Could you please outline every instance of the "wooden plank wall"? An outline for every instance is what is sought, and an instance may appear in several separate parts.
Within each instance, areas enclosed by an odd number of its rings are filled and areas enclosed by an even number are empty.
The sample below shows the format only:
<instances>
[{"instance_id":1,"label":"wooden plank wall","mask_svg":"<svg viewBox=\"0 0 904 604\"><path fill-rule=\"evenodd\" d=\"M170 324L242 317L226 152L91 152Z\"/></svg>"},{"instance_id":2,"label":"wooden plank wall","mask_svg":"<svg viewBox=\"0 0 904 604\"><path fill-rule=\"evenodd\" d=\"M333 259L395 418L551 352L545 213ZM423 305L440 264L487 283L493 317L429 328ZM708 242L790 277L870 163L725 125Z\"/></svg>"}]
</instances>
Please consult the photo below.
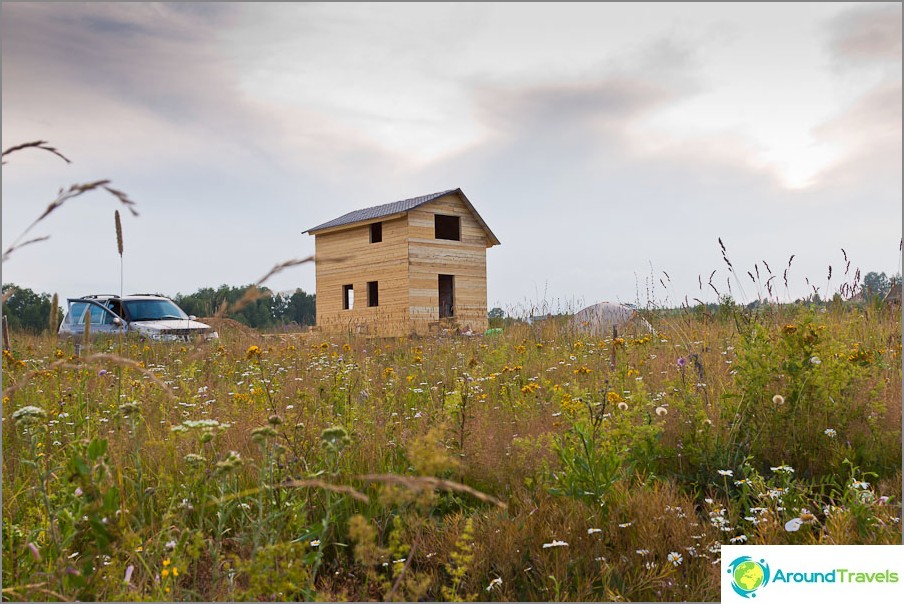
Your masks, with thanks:
<instances>
[{"instance_id":1,"label":"wooden plank wall","mask_svg":"<svg viewBox=\"0 0 904 604\"><path fill-rule=\"evenodd\" d=\"M486 233L457 194L450 194L411 210L408 214L408 252L410 291L409 295L412 331L419 334L427 334L431 323L439 320L438 274L454 274L454 320L463 329L468 327L481 334L487 328ZM435 239L435 214L455 215L461 217L461 241Z\"/></svg>"},{"instance_id":2,"label":"wooden plank wall","mask_svg":"<svg viewBox=\"0 0 904 604\"><path fill-rule=\"evenodd\" d=\"M319 234L315 238L316 278L316 303L317 325L326 333L348 332L390 336L410 333L407 253L408 225L405 215L382 222L382 242L370 244L370 223L364 223L348 229ZM367 285L368 281L378 281L379 295L379 307L367 307ZM354 304L351 310L343 310L343 287L346 283L354 285Z\"/></svg>"}]
</instances>

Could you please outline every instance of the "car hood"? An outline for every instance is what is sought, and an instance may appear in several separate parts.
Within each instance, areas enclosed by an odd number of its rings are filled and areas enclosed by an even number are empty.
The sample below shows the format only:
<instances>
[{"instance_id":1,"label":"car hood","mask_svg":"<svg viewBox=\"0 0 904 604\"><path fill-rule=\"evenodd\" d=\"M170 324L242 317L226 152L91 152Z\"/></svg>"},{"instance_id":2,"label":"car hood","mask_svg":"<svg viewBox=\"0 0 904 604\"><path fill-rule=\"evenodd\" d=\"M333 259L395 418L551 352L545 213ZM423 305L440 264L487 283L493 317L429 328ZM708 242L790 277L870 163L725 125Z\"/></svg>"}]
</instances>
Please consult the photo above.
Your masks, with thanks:
<instances>
[{"instance_id":1,"label":"car hood","mask_svg":"<svg viewBox=\"0 0 904 604\"><path fill-rule=\"evenodd\" d=\"M186 329L199 330L211 329L210 326L201 322L187 319L164 319L162 320L134 321L130 323L130 329L137 331L144 331L153 332L173 330L182 330Z\"/></svg>"}]
</instances>

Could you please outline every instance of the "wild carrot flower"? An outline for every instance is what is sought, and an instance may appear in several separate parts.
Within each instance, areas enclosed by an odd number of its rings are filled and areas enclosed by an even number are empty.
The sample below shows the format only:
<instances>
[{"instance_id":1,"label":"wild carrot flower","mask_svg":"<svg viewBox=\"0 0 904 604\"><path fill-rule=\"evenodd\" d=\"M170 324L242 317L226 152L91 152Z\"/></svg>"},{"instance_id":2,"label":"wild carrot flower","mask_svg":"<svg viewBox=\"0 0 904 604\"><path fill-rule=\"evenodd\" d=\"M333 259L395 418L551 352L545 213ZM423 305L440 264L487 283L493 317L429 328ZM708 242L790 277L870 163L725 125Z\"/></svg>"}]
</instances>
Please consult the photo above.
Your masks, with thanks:
<instances>
[{"instance_id":1,"label":"wild carrot flower","mask_svg":"<svg viewBox=\"0 0 904 604\"><path fill-rule=\"evenodd\" d=\"M777 394L773 396L772 401L775 405L780 405L784 404L785 400L783 396L779 394Z\"/></svg>"},{"instance_id":2,"label":"wild carrot flower","mask_svg":"<svg viewBox=\"0 0 904 604\"><path fill-rule=\"evenodd\" d=\"M12 414L12 418L17 425L26 426L30 424L36 423L46 418L46 413L42 408L30 405L19 409Z\"/></svg>"},{"instance_id":3,"label":"wild carrot flower","mask_svg":"<svg viewBox=\"0 0 904 604\"><path fill-rule=\"evenodd\" d=\"M656 416L664 416L668 414L668 410L664 407L660 406L655 409Z\"/></svg>"},{"instance_id":4,"label":"wild carrot flower","mask_svg":"<svg viewBox=\"0 0 904 604\"><path fill-rule=\"evenodd\" d=\"M619 410L626 411L628 408L628 404L625 402L623 401L618 403L618 408Z\"/></svg>"},{"instance_id":5,"label":"wild carrot flower","mask_svg":"<svg viewBox=\"0 0 904 604\"><path fill-rule=\"evenodd\" d=\"M570 545L566 542L558 540L554 540L550 543L546 543L541 546L545 549L549 548L562 547Z\"/></svg>"}]
</instances>

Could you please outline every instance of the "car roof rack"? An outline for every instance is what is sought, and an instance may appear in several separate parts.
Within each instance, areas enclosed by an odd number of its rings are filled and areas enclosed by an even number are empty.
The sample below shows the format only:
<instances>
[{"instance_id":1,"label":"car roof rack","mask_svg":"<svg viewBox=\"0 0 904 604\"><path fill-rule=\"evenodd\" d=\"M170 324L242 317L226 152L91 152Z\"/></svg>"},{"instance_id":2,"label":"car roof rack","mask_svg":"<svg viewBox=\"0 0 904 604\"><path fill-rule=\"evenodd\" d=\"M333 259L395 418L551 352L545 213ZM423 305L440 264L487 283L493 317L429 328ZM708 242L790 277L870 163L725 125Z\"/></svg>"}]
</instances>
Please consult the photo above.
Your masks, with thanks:
<instances>
[{"instance_id":1,"label":"car roof rack","mask_svg":"<svg viewBox=\"0 0 904 604\"><path fill-rule=\"evenodd\" d=\"M167 297L162 294L158 293L132 293L134 294L129 294L129 296L146 296L163 297Z\"/></svg>"},{"instance_id":2,"label":"car roof rack","mask_svg":"<svg viewBox=\"0 0 904 604\"><path fill-rule=\"evenodd\" d=\"M119 295L115 294L92 294L84 296L80 296L80 298L87 299L110 298L119 298Z\"/></svg>"}]
</instances>

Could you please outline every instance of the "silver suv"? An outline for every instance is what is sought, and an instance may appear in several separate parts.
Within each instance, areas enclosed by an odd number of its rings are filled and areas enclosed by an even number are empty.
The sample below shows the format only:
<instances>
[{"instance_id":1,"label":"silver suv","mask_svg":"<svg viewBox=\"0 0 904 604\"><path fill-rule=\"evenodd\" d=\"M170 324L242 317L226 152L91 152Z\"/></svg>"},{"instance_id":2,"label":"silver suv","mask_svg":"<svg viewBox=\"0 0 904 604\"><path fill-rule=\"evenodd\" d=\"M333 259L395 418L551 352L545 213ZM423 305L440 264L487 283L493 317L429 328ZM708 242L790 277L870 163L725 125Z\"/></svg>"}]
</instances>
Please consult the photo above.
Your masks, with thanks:
<instances>
[{"instance_id":1,"label":"silver suv","mask_svg":"<svg viewBox=\"0 0 904 604\"><path fill-rule=\"evenodd\" d=\"M107 295L102 294L68 299L68 309L59 329L59 336L82 336L89 316L90 322L89 333L98 335L126 333L157 341L192 341L200 336L206 340L218 339L218 333L205 323L198 322L194 316L189 316L172 300L161 295L139 294L125 296Z\"/></svg>"}]
</instances>

